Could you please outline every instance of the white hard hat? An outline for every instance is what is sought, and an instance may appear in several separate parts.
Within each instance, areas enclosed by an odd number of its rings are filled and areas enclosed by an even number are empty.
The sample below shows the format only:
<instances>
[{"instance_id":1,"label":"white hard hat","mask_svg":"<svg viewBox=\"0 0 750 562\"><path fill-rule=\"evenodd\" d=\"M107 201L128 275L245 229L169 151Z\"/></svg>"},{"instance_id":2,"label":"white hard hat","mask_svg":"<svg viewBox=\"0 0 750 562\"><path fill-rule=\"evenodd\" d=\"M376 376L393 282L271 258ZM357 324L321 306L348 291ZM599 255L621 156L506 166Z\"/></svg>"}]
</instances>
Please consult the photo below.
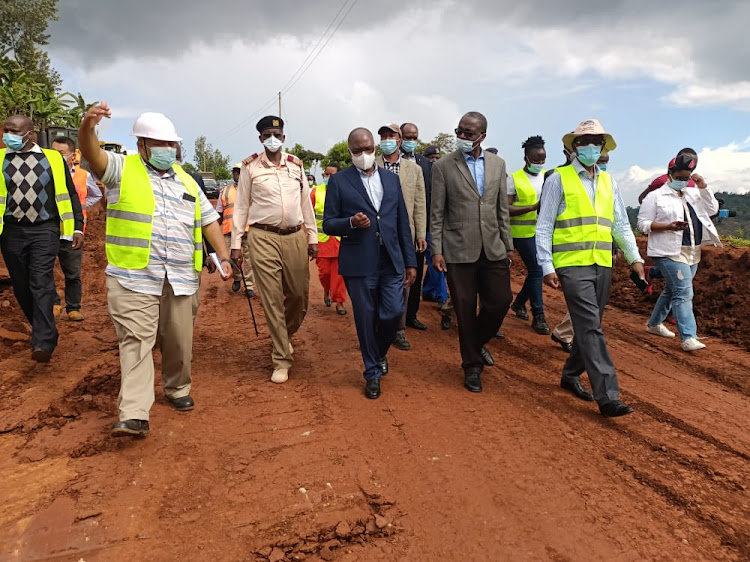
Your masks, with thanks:
<instances>
[{"instance_id":1,"label":"white hard hat","mask_svg":"<svg viewBox=\"0 0 750 562\"><path fill-rule=\"evenodd\" d=\"M182 138L178 136L174 124L163 113L147 112L140 115L135 121L131 135L133 136L165 141L182 141Z\"/></svg>"}]
</instances>

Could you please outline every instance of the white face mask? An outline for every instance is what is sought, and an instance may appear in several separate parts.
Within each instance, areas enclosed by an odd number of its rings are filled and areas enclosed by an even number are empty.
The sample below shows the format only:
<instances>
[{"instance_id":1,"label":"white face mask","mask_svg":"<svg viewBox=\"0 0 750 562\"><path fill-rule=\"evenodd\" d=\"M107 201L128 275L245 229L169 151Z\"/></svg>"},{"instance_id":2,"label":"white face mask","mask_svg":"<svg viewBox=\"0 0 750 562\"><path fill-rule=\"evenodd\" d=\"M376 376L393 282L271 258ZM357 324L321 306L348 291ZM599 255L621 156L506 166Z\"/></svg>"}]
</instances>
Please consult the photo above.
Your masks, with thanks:
<instances>
[{"instance_id":1,"label":"white face mask","mask_svg":"<svg viewBox=\"0 0 750 562\"><path fill-rule=\"evenodd\" d=\"M373 166L375 162L375 152L370 153L364 152L359 155L352 155L352 161L355 167L359 168L361 170L366 171L370 170Z\"/></svg>"},{"instance_id":2,"label":"white face mask","mask_svg":"<svg viewBox=\"0 0 750 562\"><path fill-rule=\"evenodd\" d=\"M263 141L263 145L270 151L275 153L282 147L283 143L281 140L274 136L272 136Z\"/></svg>"}]
</instances>

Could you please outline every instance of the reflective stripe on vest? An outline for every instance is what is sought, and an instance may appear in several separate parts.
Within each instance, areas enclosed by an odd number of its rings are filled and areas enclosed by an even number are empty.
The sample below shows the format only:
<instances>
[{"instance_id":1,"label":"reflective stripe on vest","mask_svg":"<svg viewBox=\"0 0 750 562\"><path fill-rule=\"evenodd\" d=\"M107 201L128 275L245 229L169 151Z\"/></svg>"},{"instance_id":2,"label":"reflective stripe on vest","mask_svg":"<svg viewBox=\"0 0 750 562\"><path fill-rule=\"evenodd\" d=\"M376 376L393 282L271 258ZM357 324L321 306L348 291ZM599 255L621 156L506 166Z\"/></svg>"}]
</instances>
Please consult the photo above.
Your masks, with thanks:
<instances>
[{"instance_id":1,"label":"reflective stripe on vest","mask_svg":"<svg viewBox=\"0 0 750 562\"><path fill-rule=\"evenodd\" d=\"M327 188L327 184L322 184L315 187L315 200L314 209L319 243L326 243L331 237L323 232L323 220L325 204L325 200Z\"/></svg>"},{"instance_id":2,"label":"reflective stripe on vest","mask_svg":"<svg viewBox=\"0 0 750 562\"><path fill-rule=\"evenodd\" d=\"M143 163L139 154L125 156L120 187L120 194L118 202L107 207L106 233L106 252L109 263L117 267L128 269L142 269L147 266L150 258L150 250L155 202L153 190L146 167ZM195 211L193 232L194 236L194 267L199 273L202 269L203 253L199 188L196 182L176 163L172 168L188 193L194 197Z\"/></svg>"},{"instance_id":3,"label":"reflective stripe on vest","mask_svg":"<svg viewBox=\"0 0 750 562\"><path fill-rule=\"evenodd\" d=\"M48 149L41 149L48 161L52 172L52 178L54 187L56 207L61 221L61 235L67 237L72 237L75 229L74 219L72 206L67 186L65 174L65 164L61 156L57 151ZM4 225L3 218L6 209L7 195L8 192L4 174L0 169L0 234L2 233ZM4 161L7 149L0 149L0 167L1 168Z\"/></svg>"},{"instance_id":4,"label":"reflective stripe on vest","mask_svg":"<svg viewBox=\"0 0 750 562\"><path fill-rule=\"evenodd\" d=\"M612 238L611 231L614 219L614 197L611 177L605 172L599 171L595 200L593 205L574 167L570 165L556 169L560 174L565 206L565 211L557 217L554 228L552 249L553 257L553 264L556 269L561 267L597 265L612 267Z\"/></svg>"},{"instance_id":5,"label":"reflective stripe on vest","mask_svg":"<svg viewBox=\"0 0 750 562\"><path fill-rule=\"evenodd\" d=\"M513 203L514 206L531 206L536 205L538 199L536 191L524 169L512 173L518 201ZM537 215L537 211L533 211L520 215L510 217L511 231L512 237L517 238L530 238L534 236L536 231ZM544 175L545 171L543 169L540 173Z\"/></svg>"},{"instance_id":6,"label":"reflective stripe on vest","mask_svg":"<svg viewBox=\"0 0 750 562\"><path fill-rule=\"evenodd\" d=\"M228 185L222 190L221 201L223 206L222 219L222 231L224 235L231 234L232 229L233 213L237 191L236 185Z\"/></svg>"},{"instance_id":7,"label":"reflective stripe on vest","mask_svg":"<svg viewBox=\"0 0 750 562\"><path fill-rule=\"evenodd\" d=\"M88 173L79 166L76 168L72 177L80 202L83 215L84 223L83 232L85 233L88 215L87 212L88 207L86 203L87 191L87 183Z\"/></svg>"}]
</instances>

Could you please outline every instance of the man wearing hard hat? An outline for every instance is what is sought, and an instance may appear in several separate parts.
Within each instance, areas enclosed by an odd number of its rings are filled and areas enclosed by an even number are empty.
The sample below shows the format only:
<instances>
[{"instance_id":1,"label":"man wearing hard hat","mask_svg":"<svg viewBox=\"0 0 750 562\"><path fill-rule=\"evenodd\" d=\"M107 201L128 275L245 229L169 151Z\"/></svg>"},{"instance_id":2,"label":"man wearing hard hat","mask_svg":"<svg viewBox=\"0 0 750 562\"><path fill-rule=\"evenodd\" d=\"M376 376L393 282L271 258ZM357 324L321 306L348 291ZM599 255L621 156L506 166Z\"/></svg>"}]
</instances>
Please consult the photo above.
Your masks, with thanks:
<instances>
[{"instance_id":1,"label":"man wearing hard hat","mask_svg":"<svg viewBox=\"0 0 750 562\"><path fill-rule=\"evenodd\" d=\"M168 402L179 411L193 410L194 402L190 395L193 325L198 306L199 275L202 268L204 235L219 255L224 279L231 277L231 266L216 212L196 183L176 162L181 159L179 137L172 122L161 113L144 113L134 123L132 135L137 137L138 153L126 156L102 150L94 128L104 118L112 114L105 101L87 111L79 131L79 146L92 171L107 188L106 250L108 265L106 269L109 311L118 334L121 368L121 386L118 399L119 421L110 428L113 435L146 435L149 431L149 412L154 400L154 368L152 352L158 333L161 343L163 388Z\"/></svg>"}]
</instances>

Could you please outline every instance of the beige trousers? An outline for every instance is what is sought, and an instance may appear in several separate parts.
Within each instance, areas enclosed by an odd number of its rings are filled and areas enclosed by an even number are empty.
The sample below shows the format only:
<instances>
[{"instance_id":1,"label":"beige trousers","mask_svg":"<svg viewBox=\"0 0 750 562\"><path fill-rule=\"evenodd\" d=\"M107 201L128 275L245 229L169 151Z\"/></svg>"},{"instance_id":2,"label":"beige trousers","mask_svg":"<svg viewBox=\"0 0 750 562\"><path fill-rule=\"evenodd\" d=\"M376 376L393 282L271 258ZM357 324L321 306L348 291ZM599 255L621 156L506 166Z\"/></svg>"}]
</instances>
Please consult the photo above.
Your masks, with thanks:
<instances>
[{"instance_id":1,"label":"beige trousers","mask_svg":"<svg viewBox=\"0 0 750 562\"><path fill-rule=\"evenodd\" d=\"M574 332L572 323L571 318L569 312L566 312L566 314L562 321L557 325L553 331L553 335L562 341L567 343L571 343L574 338Z\"/></svg>"},{"instance_id":2,"label":"beige trousers","mask_svg":"<svg viewBox=\"0 0 750 562\"><path fill-rule=\"evenodd\" d=\"M242 238L242 243L241 247L243 256L242 274L236 267L232 266L233 276L233 280L241 282L243 274L247 285L247 288L255 290L255 282L252 264L251 263L249 247L247 240L247 232ZM231 253L231 233L224 236L227 251Z\"/></svg>"},{"instance_id":3,"label":"beige trousers","mask_svg":"<svg viewBox=\"0 0 750 562\"><path fill-rule=\"evenodd\" d=\"M309 289L309 270L306 235L303 229L291 235L280 235L251 227L247 237L256 281L273 345L272 357L274 369L291 369L293 359L289 349L290 338L299 329L307 312Z\"/></svg>"},{"instance_id":4,"label":"beige trousers","mask_svg":"<svg viewBox=\"0 0 750 562\"><path fill-rule=\"evenodd\" d=\"M107 276L106 281L108 292L108 307L118 336L121 368L121 385L118 399L119 419L123 421L129 419L148 420L150 409L154 401L154 365L152 351L158 334L162 356L162 379L165 396L174 399L189 395L191 387L191 371L193 326L199 303L199 290L194 295L175 296L169 281L165 279L163 292L161 296L143 294L126 289L113 277Z\"/></svg>"}]
</instances>

